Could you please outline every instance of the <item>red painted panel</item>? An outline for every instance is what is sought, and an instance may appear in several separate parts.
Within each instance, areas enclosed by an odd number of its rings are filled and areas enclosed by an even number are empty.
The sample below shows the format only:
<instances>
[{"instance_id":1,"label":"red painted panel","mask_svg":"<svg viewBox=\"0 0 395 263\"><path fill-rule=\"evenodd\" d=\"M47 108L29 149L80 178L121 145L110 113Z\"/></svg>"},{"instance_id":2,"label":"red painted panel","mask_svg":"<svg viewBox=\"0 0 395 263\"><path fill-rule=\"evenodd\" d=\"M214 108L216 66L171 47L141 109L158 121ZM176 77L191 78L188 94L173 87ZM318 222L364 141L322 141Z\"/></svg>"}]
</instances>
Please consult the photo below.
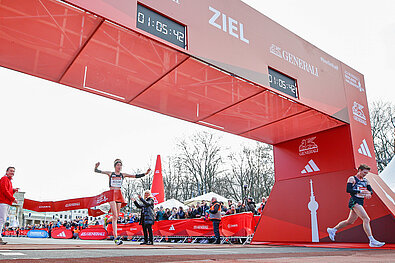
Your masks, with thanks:
<instances>
[{"instance_id":1,"label":"red painted panel","mask_svg":"<svg viewBox=\"0 0 395 263\"><path fill-rule=\"evenodd\" d=\"M370 166L373 173L378 173L374 149L373 138L372 139L370 120L363 75L344 65L342 67L342 71L344 82L350 120L350 125L353 148L356 164L364 163Z\"/></svg>"},{"instance_id":2,"label":"red painted panel","mask_svg":"<svg viewBox=\"0 0 395 263\"><path fill-rule=\"evenodd\" d=\"M274 153L276 181L288 179L296 177L309 176L314 177L318 174L344 170L350 170L355 168L353 161L353 152L351 146L351 139L349 135L349 127L345 125L337 128L292 140L274 146Z\"/></svg>"},{"instance_id":3,"label":"red painted panel","mask_svg":"<svg viewBox=\"0 0 395 263\"><path fill-rule=\"evenodd\" d=\"M203 120L204 121L224 128L224 130L236 134L243 133L261 126L293 115L309 109L307 107L279 96L269 91L265 91L257 95L222 111Z\"/></svg>"},{"instance_id":4,"label":"red painted panel","mask_svg":"<svg viewBox=\"0 0 395 263\"><path fill-rule=\"evenodd\" d=\"M21 0L7 0L0 3L0 64L7 67L40 77L56 81L59 79L73 58L99 23L100 19L94 16L55 1L45 0L33 0L29 1Z\"/></svg>"},{"instance_id":5,"label":"red painted panel","mask_svg":"<svg viewBox=\"0 0 395 263\"><path fill-rule=\"evenodd\" d=\"M133 100L132 104L169 115L195 122L203 119L216 112L240 101L261 91L261 88L227 74L197 60L190 58L169 74L151 87L145 92Z\"/></svg>"},{"instance_id":6,"label":"red painted panel","mask_svg":"<svg viewBox=\"0 0 395 263\"><path fill-rule=\"evenodd\" d=\"M311 197L310 178L312 181L314 198L318 204L317 216L319 239L326 238L328 235L326 231L326 227L333 227L339 222L346 219L349 213L348 202L350 196L346 191L346 186L347 178L357 172L353 170L322 174L319 174L313 177L305 177L286 180L276 182L264 210L262 218L256 230L253 241L270 241L283 242L287 241L296 242L312 242L311 217L311 212L308 207ZM390 213L386 207L381 203L378 196L374 194L372 198L365 201L365 208L371 220L383 217ZM362 229L356 235L350 236L348 240L345 236L343 242L361 242L366 242L366 235ZM362 224L362 220L357 220L354 224L339 231L339 233ZM373 233L384 231L384 229L374 228Z\"/></svg>"},{"instance_id":7,"label":"red painted panel","mask_svg":"<svg viewBox=\"0 0 395 263\"><path fill-rule=\"evenodd\" d=\"M344 125L344 123L314 110L309 110L304 112L268 125L262 127L243 134L241 135L243 136L271 144L276 144L284 141L293 139L315 133L321 131L333 128L339 126Z\"/></svg>"},{"instance_id":8,"label":"red painted panel","mask_svg":"<svg viewBox=\"0 0 395 263\"><path fill-rule=\"evenodd\" d=\"M105 22L84 49L61 81L61 83L72 86L95 93L113 98L124 102L128 102L138 94L163 75L185 59L186 55L182 54L138 34L107 22Z\"/></svg>"}]
</instances>

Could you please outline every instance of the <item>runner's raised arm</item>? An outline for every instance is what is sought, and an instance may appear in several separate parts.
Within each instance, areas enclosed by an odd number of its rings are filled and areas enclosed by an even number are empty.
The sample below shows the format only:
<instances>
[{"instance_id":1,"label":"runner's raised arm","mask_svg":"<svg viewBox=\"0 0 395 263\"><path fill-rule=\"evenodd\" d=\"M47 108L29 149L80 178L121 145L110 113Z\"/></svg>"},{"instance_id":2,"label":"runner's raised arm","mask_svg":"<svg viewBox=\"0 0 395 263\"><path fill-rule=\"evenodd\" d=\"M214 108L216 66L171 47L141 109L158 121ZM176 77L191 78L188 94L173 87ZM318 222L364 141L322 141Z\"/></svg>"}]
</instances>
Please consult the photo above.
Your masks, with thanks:
<instances>
[{"instance_id":1,"label":"runner's raised arm","mask_svg":"<svg viewBox=\"0 0 395 263\"><path fill-rule=\"evenodd\" d=\"M140 178L145 176L149 174L151 170L150 167L145 173L137 174L133 175L125 173L123 173L124 177L133 178Z\"/></svg>"},{"instance_id":2,"label":"runner's raised arm","mask_svg":"<svg viewBox=\"0 0 395 263\"><path fill-rule=\"evenodd\" d=\"M100 164L100 162L97 162L95 165L95 167L94 172L108 175L109 177L111 174L111 172L109 171L102 171L98 169L98 168Z\"/></svg>"}]
</instances>

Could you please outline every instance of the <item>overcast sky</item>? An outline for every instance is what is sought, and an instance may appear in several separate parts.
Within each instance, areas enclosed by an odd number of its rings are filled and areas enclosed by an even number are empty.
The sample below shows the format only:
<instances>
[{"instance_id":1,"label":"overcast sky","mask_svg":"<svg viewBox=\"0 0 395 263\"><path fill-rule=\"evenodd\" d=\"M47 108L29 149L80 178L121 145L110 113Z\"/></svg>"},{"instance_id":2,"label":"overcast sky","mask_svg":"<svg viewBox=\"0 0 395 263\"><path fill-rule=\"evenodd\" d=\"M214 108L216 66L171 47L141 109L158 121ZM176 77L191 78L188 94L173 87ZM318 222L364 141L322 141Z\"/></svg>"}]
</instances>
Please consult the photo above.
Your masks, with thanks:
<instances>
[{"instance_id":1,"label":"overcast sky","mask_svg":"<svg viewBox=\"0 0 395 263\"><path fill-rule=\"evenodd\" d=\"M95 195L107 189L108 183L106 176L93 173L94 162L101 161L101 169L106 170L112 169L112 163L115 158L121 158L124 163L123 171L128 172L154 166L156 155L160 154L164 157L172 153L176 139L206 128L144 110L108 99L6 69L0 67L0 119L2 126L0 140L0 173L4 172L7 166L12 165L16 167L14 186L26 192L26 197L37 200L56 200ZM364 74L368 98L369 102L380 99L395 102L395 86L392 78L395 72L395 1L358 1L350 0L314 1L310 0L296 1L277 0L273 1L251 0L243 0L248 4L317 47ZM245 143L249 144L253 141L215 131L223 136L222 143L234 149L240 144Z\"/></svg>"}]
</instances>

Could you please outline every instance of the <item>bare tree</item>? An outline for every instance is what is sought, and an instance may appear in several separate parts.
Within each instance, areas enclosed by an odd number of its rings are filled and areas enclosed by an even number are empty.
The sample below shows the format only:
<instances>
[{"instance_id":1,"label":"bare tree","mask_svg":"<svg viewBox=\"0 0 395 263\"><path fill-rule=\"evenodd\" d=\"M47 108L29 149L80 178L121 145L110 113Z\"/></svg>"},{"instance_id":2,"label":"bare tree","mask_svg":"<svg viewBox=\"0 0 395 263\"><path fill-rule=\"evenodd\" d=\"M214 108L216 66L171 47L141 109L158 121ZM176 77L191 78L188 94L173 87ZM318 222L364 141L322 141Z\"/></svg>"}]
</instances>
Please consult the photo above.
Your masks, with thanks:
<instances>
[{"instance_id":1,"label":"bare tree","mask_svg":"<svg viewBox=\"0 0 395 263\"><path fill-rule=\"evenodd\" d=\"M122 190L124 198L127 203L127 208L129 208L130 212L132 209L132 202L131 200L136 194L137 193L141 192L141 187L138 182L134 179L130 178L125 178L124 182L122 186Z\"/></svg>"},{"instance_id":2,"label":"bare tree","mask_svg":"<svg viewBox=\"0 0 395 263\"><path fill-rule=\"evenodd\" d=\"M372 134L374 143L374 147L378 169L380 173L387 165L394 155L395 140L394 136L395 128L395 106L392 102L376 101L370 105L370 115Z\"/></svg>"},{"instance_id":3,"label":"bare tree","mask_svg":"<svg viewBox=\"0 0 395 263\"><path fill-rule=\"evenodd\" d=\"M183 177L183 170L182 172L183 167L181 163L179 163L177 158L172 156L171 156L167 158L166 162L167 163L163 166L166 167L163 171L164 188L165 194L166 199L170 199L174 198L175 199L180 200L183 198L181 198L183 194L183 186L182 186L184 178Z\"/></svg>"},{"instance_id":4,"label":"bare tree","mask_svg":"<svg viewBox=\"0 0 395 263\"><path fill-rule=\"evenodd\" d=\"M222 162L221 151L221 147L218 142L220 138L209 132L200 132L202 133L197 133L186 139L181 140L177 145L179 152L176 154L177 162L183 166L182 171L189 175L194 182L187 185L189 186L183 191L187 191L185 197L192 193L195 186L199 194L207 193L214 190L215 177L220 175L222 173L221 168Z\"/></svg>"},{"instance_id":5,"label":"bare tree","mask_svg":"<svg viewBox=\"0 0 395 263\"><path fill-rule=\"evenodd\" d=\"M274 168L272 153L272 147L269 145L258 143L252 148L244 146L241 152L237 153L232 153L229 157L231 164L231 170L224 179L226 182L227 195L238 201L250 196L255 200L259 200L264 196L268 196L274 184Z\"/></svg>"}]
</instances>

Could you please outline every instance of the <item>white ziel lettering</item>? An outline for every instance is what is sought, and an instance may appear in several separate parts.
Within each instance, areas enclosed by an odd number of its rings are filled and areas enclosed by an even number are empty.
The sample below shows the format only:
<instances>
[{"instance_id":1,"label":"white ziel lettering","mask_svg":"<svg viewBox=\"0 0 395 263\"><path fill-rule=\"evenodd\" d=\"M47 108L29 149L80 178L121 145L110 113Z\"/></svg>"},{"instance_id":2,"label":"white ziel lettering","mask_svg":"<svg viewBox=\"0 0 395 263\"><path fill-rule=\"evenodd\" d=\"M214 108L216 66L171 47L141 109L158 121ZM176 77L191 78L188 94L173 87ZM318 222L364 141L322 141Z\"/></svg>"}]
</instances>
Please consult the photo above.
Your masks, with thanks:
<instances>
[{"instance_id":1,"label":"white ziel lettering","mask_svg":"<svg viewBox=\"0 0 395 263\"><path fill-rule=\"evenodd\" d=\"M223 31L228 33L232 36L239 39L244 42L248 44L249 44L249 41L245 36L244 24L232 18L218 10L210 6L209 5L209 10L213 12L212 16L209 20L209 24Z\"/></svg>"},{"instance_id":2,"label":"white ziel lettering","mask_svg":"<svg viewBox=\"0 0 395 263\"><path fill-rule=\"evenodd\" d=\"M238 22L232 18L230 17L228 18L229 24L229 34L237 38L239 38L238 34L236 32L235 34L235 30L237 32L238 29L236 25L238 24Z\"/></svg>"},{"instance_id":3,"label":"white ziel lettering","mask_svg":"<svg viewBox=\"0 0 395 263\"><path fill-rule=\"evenodd\" d=\"M218 28L219 29L221 29L221 26L218 24L214 22L218 19L217 18L221 15L221 12L215 9L210 6L209 5L209 10L213 12L214 12L214 14L209 21L210 24Z\"/></svg>"}]
</instances>

